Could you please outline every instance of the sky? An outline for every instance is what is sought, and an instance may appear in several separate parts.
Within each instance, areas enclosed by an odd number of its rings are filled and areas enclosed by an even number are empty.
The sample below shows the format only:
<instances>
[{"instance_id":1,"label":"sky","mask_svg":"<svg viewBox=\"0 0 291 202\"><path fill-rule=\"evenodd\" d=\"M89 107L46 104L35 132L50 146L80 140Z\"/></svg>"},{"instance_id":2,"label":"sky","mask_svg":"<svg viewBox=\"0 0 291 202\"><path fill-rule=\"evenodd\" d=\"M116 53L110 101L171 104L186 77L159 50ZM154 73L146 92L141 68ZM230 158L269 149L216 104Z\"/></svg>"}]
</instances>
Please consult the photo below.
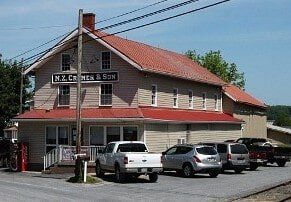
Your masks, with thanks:
<instances>
[{"instance_id":1,"label":"sky","mask_svg":"<svg viewBox=\"0 0 291 202\"><path fill-rule=\"evenodd\" d=\"M220 50L227 61L236 63L240 72L245 72L246 82L246 91L270 105L291 105L291 4L291 0L232 0L223 4L161 23L121 34L124 37L180 53L183 53L190 49L202 54L211 50ZM155 3L160 0L88 0L84 1L62 0L25 0L0 0L0 51L3 59L9 59L23 52L70 31L77 27L78 9L82 8L86 12L94 12L98 21ZM106 31L111 33L194 9L219 1L209 0L200 0L184 7ZM98 28L138 16L185 1L187 0L169 0L156 6L110 21L96 24ZM26 58L53 45L52 43L22 57ZM62 27L44 29L39 27L58 25Z\"/></svg>"}]
</instances>

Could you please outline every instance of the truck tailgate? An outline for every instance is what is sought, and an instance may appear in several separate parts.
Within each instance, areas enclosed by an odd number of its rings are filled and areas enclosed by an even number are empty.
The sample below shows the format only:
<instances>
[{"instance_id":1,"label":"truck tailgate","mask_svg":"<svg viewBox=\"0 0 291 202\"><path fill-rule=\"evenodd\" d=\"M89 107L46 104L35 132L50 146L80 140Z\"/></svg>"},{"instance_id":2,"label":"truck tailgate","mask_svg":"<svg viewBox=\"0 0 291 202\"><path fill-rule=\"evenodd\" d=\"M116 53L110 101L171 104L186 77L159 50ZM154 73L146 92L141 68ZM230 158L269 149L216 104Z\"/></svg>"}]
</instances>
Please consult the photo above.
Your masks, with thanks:
<instances>
[{"instance_id":1,"label":"truck tailgate","mask_svg":"<svg viewBox=\"0 0 291 202\"><path fill-rule=\"evenodd\" d=\"M125 156L126 157L128 158L128 164L125 164L125 167L128 168L160 168L162 167L161 160L161 154L147 153L126 153Z\"/></svg>"}]
</instances>

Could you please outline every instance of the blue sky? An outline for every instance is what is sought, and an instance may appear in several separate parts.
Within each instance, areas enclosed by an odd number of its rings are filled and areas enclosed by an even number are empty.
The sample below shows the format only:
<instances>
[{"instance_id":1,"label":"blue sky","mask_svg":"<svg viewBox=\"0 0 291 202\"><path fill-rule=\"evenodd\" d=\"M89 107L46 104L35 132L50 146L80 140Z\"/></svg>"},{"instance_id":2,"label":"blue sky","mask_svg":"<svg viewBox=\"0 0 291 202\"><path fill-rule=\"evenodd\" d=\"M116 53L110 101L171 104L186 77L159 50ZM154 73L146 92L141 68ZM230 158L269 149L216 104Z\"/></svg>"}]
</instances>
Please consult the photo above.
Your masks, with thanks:
<instances>
[{"instance_id":1,"label":"blue sky","mask_svg":"<svg viewBox=\"0 0 291 202\"><path fill-rule=\"evenodd\" d=\"M137 30L122 34L122 36L156 46L182 53L190 49L194 49L200 53L204 53L210 50L221 50L224 57L230 62L236 63L241 71L245 72L246 80L246 90L260 99L271 105L278 104L291 105L291 11L291 0L233 0L224 4L165 22ZM0 53L7 59L62 34L67 32L76 27L78 9L83 8L85 12L94 12L99 20L120 14L159 1L157 0L92 0L80 1L64 0L60 1L54 0L20 1L0 0ZM216 2L212 0L200 0L200 1L176 10L107 31L112 32L135 26L141 23L149 22L208 4ZM109 22L97 24L99 28L117 22L177 3L184 0L169 0L165 3ZM19 30L6 30L11 28L30 27L49 26L52 25L65 25L61 28L47 29ZM25 54L24 58L30 56Z\"/></svg>"}]
</instances>

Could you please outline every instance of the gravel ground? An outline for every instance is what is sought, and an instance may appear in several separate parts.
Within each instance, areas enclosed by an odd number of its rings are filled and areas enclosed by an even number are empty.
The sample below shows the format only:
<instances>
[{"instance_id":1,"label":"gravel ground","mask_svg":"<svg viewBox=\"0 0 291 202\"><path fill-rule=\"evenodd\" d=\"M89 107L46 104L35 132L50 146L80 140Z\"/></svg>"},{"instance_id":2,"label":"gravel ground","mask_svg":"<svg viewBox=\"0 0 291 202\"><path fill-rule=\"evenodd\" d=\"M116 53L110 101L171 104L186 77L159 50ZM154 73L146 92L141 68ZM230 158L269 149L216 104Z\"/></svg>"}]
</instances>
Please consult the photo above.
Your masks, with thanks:
<instances>
[{"instance_id":1,"label":"gravel ground","mask_svg":"<svg viewBox=\"0 0 291 202\"><path fill-rule=\"evenodd\" d=\"M289 182L275 188L247 197L237 201L291 201L291 181L289 181Z\"/></svg>"}]
</instances>

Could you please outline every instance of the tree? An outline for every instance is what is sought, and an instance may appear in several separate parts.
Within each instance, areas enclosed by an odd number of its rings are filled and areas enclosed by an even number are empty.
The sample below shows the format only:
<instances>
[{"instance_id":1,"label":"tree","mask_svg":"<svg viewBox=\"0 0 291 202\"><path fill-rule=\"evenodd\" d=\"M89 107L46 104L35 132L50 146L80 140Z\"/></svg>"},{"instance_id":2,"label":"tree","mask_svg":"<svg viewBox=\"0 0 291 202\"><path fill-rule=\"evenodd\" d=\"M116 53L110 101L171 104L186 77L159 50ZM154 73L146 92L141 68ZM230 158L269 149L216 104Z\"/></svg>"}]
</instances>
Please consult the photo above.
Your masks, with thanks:
<instances>
[{"instance_id":1,"label":"tree","mask_svg":"<svg viewBox=\"0 0 291 202\"><path fill-rule=\"evenodd\" d=\"M0 120L0 136L4 135L3 134L3 129L8 126L11 122L11 118L12 118L18 114L20 105L20 87L21 71L20 67L16 61L11 64L5 61L1 61L0 64ZM24 79L23 98L23 102L22 104L25 108L25 102L32 97L32 94L25 90L30 87L30 82L26 76Z\"/></svg>"},{"instance_id":2,"label":"tree","mask_svg":"<svg viewBox=\"0 0 291 202\"><path fill-rule=\"evenodd\" d=\"M204 54L206 55L201 55L196 53L196 51L190 50L189 49L186 53L187 57L188 57L202 66L208 69L208 70L216 75L226 82L234 85L242 89L244 89L245 85L245 82L244 73L240 73L237 68L237 65L234 63L229 63L224 60L222 56L220 51L211 51Z\"/></svg>"},{"instance_id":3,"label":"tree","mask_svg":"<svg viewBox=\"0 0 291 202\"><path fill-rule=\"evenodd\" d=\"M291 126L291 106L288 106L279 105L275 106L269 106L267 109L267 116L268 120L272 120L276 121L273 123L278 126Z\"/></svg>"}]
</instances>

